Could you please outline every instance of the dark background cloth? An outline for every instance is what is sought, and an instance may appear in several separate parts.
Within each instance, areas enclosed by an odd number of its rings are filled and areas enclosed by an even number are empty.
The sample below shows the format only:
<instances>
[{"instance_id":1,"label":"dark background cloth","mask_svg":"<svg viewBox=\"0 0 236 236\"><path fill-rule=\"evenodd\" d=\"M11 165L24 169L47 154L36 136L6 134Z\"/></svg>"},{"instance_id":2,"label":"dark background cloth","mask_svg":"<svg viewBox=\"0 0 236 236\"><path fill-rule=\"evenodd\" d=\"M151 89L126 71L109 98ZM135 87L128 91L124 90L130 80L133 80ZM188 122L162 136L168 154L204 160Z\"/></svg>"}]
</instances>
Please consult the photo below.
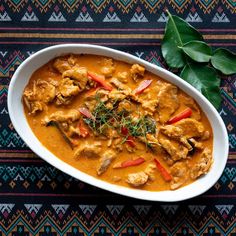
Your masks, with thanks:
<instances>
[{"instance_id":1,"label":"dark background cloth","mask_svg":"<svg viewBox=\"0 0 236 236\"><path fill-rule=\"evenodd\" d=\"M88 185L65 174L46 163L34 154L24 143L15 131L8 116L7 103L8 86L12 76L19 64L36 51L51 45L65 43L89 43L102 45L128 52L150 62L166 67L160 52L160 43L163 35L166 18L164 11L168 8L171 13L178 15L187 20L203 34L206 41L214 47L224 47L236 52L236 3L232 0L171 0L149 0L145 1L131 0L69 0L65 1L47 0L0 0L0 7L0 235L25 236L32 235L49 236L64 235L68 236L89 235L195 235L236 235L236 211L235 207L236 197L236 138L235 133L236 121L235 117L236 109L236 76L222 77L221 90L223 101L219 112L223 119L228 130L230 145L230 152L227 165L221 177L209 191L198 197L183 202L169 203L141 201L110 193Z\"/></svg>"}]
</instances>

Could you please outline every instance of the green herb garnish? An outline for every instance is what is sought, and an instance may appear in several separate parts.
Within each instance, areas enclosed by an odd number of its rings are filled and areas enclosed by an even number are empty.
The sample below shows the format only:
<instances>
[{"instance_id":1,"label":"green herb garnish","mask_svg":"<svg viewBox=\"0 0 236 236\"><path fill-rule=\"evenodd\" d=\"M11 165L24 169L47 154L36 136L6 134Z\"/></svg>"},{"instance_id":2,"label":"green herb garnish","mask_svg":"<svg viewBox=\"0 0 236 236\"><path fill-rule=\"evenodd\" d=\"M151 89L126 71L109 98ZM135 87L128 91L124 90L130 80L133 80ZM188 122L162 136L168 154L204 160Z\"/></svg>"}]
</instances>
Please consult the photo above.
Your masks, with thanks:
<instances>
[{"instance_id":1,"label":"green herb garnish","mask_svg":"<svg viewBox=\"0 0 236 236\"><path fill-rule=\"evenodd\" d=\"M205 43L201 34L187 22L177 16L172 15L167 11L169 19L166 25L164 39L163 37L161 49L163 57L170 68L176 68L181 69L180 77L192 85L197 89L218 109L221 103L220 86L219 72L228 75L236 73L236 55L226 49L221 48L217 49L213 52L211 47L206 43Z\"/></svg>"}]
</instances>

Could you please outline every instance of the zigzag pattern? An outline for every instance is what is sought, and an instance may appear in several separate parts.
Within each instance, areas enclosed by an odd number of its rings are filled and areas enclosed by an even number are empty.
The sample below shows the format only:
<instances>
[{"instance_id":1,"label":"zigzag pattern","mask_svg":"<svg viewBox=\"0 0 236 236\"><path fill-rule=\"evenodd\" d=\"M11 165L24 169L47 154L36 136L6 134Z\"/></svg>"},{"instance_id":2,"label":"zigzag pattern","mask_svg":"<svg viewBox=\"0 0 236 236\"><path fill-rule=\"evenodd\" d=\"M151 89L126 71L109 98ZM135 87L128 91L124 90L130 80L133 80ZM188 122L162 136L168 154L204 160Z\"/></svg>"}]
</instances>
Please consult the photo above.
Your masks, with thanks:
<instances>
[{"instance_id":1,"label":"zigzag pattern","mask_svg":"<svg viewBox=\"0 0 236 236\"><path fill-rule=\"evenodd\" d=\"M0 223L0 230L4 235L8 235L10 233L14 233L17 235L26 235L28 232L31 235L64 235L68 236L85 235L147 235L154 236L169 235L227 235L234 232L236 224L234 211L232 209L226 214L222 214L217 210L219 209L227 207L227 205L216 205L214 208L206 207L202 215L211 215L209 218L203 217L204 219L194 223L191 218L195 217L188 206L180 208L186 217L181 217L173 218L172 223L168 222L170 215L164 211L163 212L162 206L151 206L147 214L142 215L138 214L134 206L126 207L118 216L112 214L107 206L95 206L94 215L87 217L80 208L80 205L76 205L71 206L61 215L56 214L52 206L41 205L40 215L37 211L35 216L28 212L26 208L20 205L14 206L14 212L9 212L9 214L4 216ZM216 222L223 221L221 226ZM147 208L144 204L142 207ZM173 207L169 204L169 208Z\"/></svg>"},{"instance_id":2,"label":"zigzag pattern","mask_svg":"<svg viewBox=\"0 0 236 236\"><path fill-rule=\"evenodd\" d=\"M27 0L8 0L3 6L5 10L7 4L12 12L20 12L25 11L27 7L31 7L37 9L43 14L51 11L56 6L61 9L67 13L75 13L79 9L86 5L93 11L96 13L101 13L110 5L114 6L124 14L128 14L134 10L139 6L149 11L149 13L154 13L165 8L172 9L179 13L189 12L190 8L195 5L198 5L201 10L206 14L210 14L212 12L217 9L218 1L212 0L195 0L191 1L185 0L176 0L172 1L158 0L142 0L140 1L134 0L85 0L82 1L76 0L65 1L59 0L60 1L50 0L45 1L41 0L35 0L30 2L31 5L27 4ZM234 14L236 10L236 6L234 1L224 0L221 3L225 8L230 10Z\"/></svg>"},{"instance_id":3,"label":"zigzag pattern","mask_svg":"<svg viewBox=\"0 0 236 236\"><path fill-rule=\"evenodd\" d=\"M32 163L32 165L22 165L0 164L0 180L2 180L2 184L0 190L0 196L1 192L8 191L16 188L24 192L30 188L31 192L33 190L36 192L52 190L56 190L66 192L71 190L75 193L80 193L81 190L86 191L92 189L89 186L63 173L54 167L53 167L42 162L41 164L36 166ZM236 189L235 183L236 181L236 166L227 166L224 171L221 177L212 189L212 193L217 193L223 190L228 193L233 193ZM139 209L142 214L143 210Z\"/></svg>"}]
</instances>

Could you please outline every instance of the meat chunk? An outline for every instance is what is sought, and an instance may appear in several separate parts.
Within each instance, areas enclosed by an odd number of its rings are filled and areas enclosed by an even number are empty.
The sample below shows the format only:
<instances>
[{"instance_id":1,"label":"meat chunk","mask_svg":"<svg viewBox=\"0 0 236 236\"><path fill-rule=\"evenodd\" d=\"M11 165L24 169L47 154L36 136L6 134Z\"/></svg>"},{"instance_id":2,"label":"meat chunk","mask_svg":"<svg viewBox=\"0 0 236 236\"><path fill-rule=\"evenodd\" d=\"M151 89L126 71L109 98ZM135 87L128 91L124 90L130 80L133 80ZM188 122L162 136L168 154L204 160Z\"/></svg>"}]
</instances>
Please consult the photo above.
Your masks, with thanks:
<instances>
[{"instance_id":1,"label":"meat chunk","mask_svg":"<svg viewBox=\"0 0 236 236\"><path fill-rule=\"evenodd\" d=\"M152 181L156 180L155 179L155 174L154 174L156 170L156 165L154 164L148 164L144 171L148 176L148 178Z\"/></svg>"},{"instance_id":2,"label":"meat chunk","mask_svg":"<svg viewBox=\"0 0 236 236\"><path fill-rule=\"evenodd\" d=\"M183 134L184 133L182 129L173 125L167 125L165 126L160 128L160 131L167 136L171 138L179 141L180 142L186 147L190 150L192 150L192 146L189 143L187 139Z\"/></svg>"},{"instance_id":3,"label":"meat chunk","mask_svg":"<svg viewBox=\"0 0 236 236\"><path fill-rule=\"evenodd\" d=\"M39 79L36 81L34 81L32 88L28 87L24 90L23 99L24 102L28 109L31 114L35 114L38 111L42 111L43 109L43 105L53 101L56 95L56 89L54 85L48 81L47 81Z\"/></svg>"},{"instance_id":4,"label":"meat chunk","mask_svg":"<svg viewBox=\"0 0 236 236\"><path fill-rule=\"evenodd\" d=\"M66 58L59 58L55 59L55 60L53 64L53 66L58 72L62 73L67 70L70 70L72 66L71 65Z\"/></svg>"},{"instance_id":5,"label":"meat chunk","mask_svg":"<svg viewBox=\"0 0 236 236\"><path fill-rule=\"evenodd\" d=\"M73 79L75 84L78 85L81 91L85 89L88 79L87 73L87 69L83 67L78 67L76 66L69 70L64 71L62 74L62 78L68 78Z\"/></svg>"},{"instance_id":6,"label":"meat chunk","mask_svg":"<svg viewBox=\"0 0 236 236\"><path fill-rule=\"evenodd\" d=\"M173 190L178 188L183 185L186 181L188 176L187 169L187 167L185 163L183 162L176 162L170 169L172 177L172 179L170 183L170 188Z\"/></svg>"},{"instance_id":7,"label":"meat chunk","mask_svg":"<svg viewBox=\"0 0 236 236\"><path fill-rule=\"evenodd\" d=\"M131 77L136 81L140 78L143 78L145 72L145 68L137 64L133 64L130 70Z\"/></svg>"},{"instance_id":8,"label":"meat chunk","mask_svg":"<svg viewBox=\"0 0 236 236\"><path fill-rule=\"evenodd\" d=\"M203 124L196 120L191 118L187 118L179 121L174 124L174 126L180 128L182 131L184 136L188 139L188 138L197 137L201 137L204 133L205 130Z\"/></svg>"},{"instance_id":9,"label":"meat chunk","mask_svg":"<svg viewBox=\"0 0 236 236\"><path fill-rule=\"evenodd\" d=\"M201 154L200 160L194 165L190 172L190 177L193 179L195 179L202 175L207 173L209 170L213 162L212 154L210 149L209 148L205 148Z\"/></svg>"},{"instance_id":10,"label":"meat chunk","mask_svg":"<svg viewBox=\"0 0 236 236\"><path fill-rule=\"evenodd\" d=\"M129 76L127 72L125 71L123 72L118 72L117 77L118 80L123 83L127 83L128 81L128 76Z\"/></svg>"},{"instance_id":11,"label":"meat chunk","mask_svg":"<svg viewBox=\"0 0 236 236\"><path fill-rule=\"evenodd\" d=\"M168 83L166 83L161 87L160 91L157 96L158 100L158 109L159 119L162 124L166 122L170 119L170 116L178 109L179 105L179 100L177 94L178 90L177 87Z\"/></svg>"},{"instance_id":12,"label":"meat chunk","mask_svg":"<svg viewBox=\"0 0 236 236\"><path fill-rule=\"evenodd\" d=\"M94 158L98 158L100 157L101 147L101 143L100 141L96 141L96 142L89 143L91 142L85 142L81 144L75 152L74 154L74 158L78 159L79 157Z\"/></svg>"},{"instance_id":13,"label":"meat chunk","mask_svg":"<svg viewBox=\"0 0 236 236\"><path fill-rule=\"evenodd\" d=\"M105 58L104 60L103 58L101 65L102 63L101 72L105 77L112 77L113 74L115 70L114 64L112 59Z\"/></svg>"},{"instance_id":14,"label":"meat chunk","mask_svg":"<svg viewBox=\"0 0 236 236\"><path fill-rule=\"evenodd\" d=\"M78 94L80 90L77 84L76 86L73 81L69 78L65 78L60 81L58 89L56 96L56 104L59 105L65 105L70 104L74 96L78 95Z\"/></svg>"},{"instance_id":15,"label":"meat chunk","mask_svg":"<svg viewBox=\"0 0 236 236\"><path fill-rule=\"evenodd\" d=\"M140 172L128 174L127 180L127 184L128 183L133 186L136 187L142 186L143 185L148 181L149 175L144 172L145 171L140 171Z\"/></svg>"},{"instance_id":16,"label":"meat chunk","mask_svg":"<svg viewBox=\"0 0 236 236\"><path fill-rule=\"evenodd\" d=\"M123 112L130 113L134 111L135 109L134 103L133 105L129 100L125 99L123 100L119 103L117 111L119 112Z\"/></svg>"},{"instance_id":17,"label":"meat chunk","mask_svg":"<svg viewBox=\"0 0 236 236\"><path fill-rule=\"evenodd\" d=\"M100 175L104 173L108 168L113 160L114 160L116 156L116 152L110 149L111 150L108 150L104 152L99 160L99 164L97 168L97 174Z\"/></svg>"},{"instance_id":18,"label":"meat chunk","mask_svg":"<svg viewBox=\"0 0 236 236\"><path fill-rule=\"evenodd\" d=\"M114 85L120 90L124 90L125 93L130 94L131 92L131 91L130 87L126 85L121 82L116 78L112 78L110 81L110 83Z\"/></svg>"},{"instance_id":19,"label":"meat chunk","mask_svg":"<svg viewBox=\"0 0 236 236\"><path fill-rule=\"evenodd\" d=\"M46 116L43 121L44 124L47 124L51 122L51 121L62 122L60 123L64 122L71 123L79 119L81 115L79 111L75 109L72 109L66 112L60 111L58 111L53 113L49 116Z\"/></svg>"},{"instance_id":20,"label":"meat chunk","mask_svg":"<svg viewBox=\"0 0 236 236\"><path fill-rule=\"evenodd\" d=\"M173 161L177 161L182 159L186 159L188 154L188 149L182 145L179 144L176 148L173 144L172 144L170 140L166 139L160 139L159 141L162 146L171 157Z\"/></svg>"}]
</instances>

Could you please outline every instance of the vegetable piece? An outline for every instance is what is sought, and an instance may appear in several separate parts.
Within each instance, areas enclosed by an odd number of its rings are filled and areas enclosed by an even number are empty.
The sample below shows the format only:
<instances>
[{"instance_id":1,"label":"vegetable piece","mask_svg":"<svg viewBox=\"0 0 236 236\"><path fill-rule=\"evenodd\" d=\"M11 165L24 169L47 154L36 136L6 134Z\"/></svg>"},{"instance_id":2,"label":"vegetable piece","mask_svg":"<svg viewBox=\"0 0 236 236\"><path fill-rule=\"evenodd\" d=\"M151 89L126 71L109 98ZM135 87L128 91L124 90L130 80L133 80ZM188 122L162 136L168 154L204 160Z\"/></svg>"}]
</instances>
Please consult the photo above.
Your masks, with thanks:
<instances>
[{"instance_id":1,"label":"vegetable piece","mask_svg":"<svg viewBox=\"0 0 236 236\"><path fill-rule=\"evenodd\" d=\"M203 41L203 37L202 36L198 31L185 21L182 19L176 16L172 15L167 11L169 17L168 21L166 25L164 39L163 37L161 48L162 54L168 66L175 68L183 68L186 63L186 58L183 52L180 47L181 47L186 43L190 41L195 40Z\"/></svg>"},{"instance_id":2,"label":"vegetable piece","mask_svg":"<svg viewBox=\"0 0 236 236\"><path fill-rule=\"evenodd\" d=\"M160 172L165 181L168 182L172 180L172 177L168 172L157 159L154 159L155 163L157 168Z\"/></svg>"},{"instance_id":3,"label":"vegetable piece","mask_svg":"<svg viewBox=\"0 0 236 236\"><path fill-rule=\"evenodd\" d=\"M107 90L112 91L113 87L106 81L105 80L103 76L100 76L91 72L88 72L88 78L100 84L103 88Z\"/></svg>"},{"instance_id":4,"label":"vegetable piece","mask_svg":"<svg viewBox=\"0 0 236 236\"><path fill-rule=\"evenodd\" d=\"M122 127L121 129L121 133L126 136L127 136L126 141L127 144L131 147L135 147L136 146L135 142L134 137L130 136L132 135L128 135L129 133L129 131L127 127Z\"/></svg>"},{"instance_id":5,"label":"vegetable piece","mask_svg":"<svg viewBox=\"0 0 236 236\"><path fill-rule=\"evenodd\" d=\"M209 62L210 59L212 55L212 50L210 46L204 42L200 41L193 40L185 44L181 47L180 47L184 52L186 54L192 59L197 62Z\"/></svg>"},{"instance_id":6,"label":"vegetable piece","mask_svg":"<svg viewBox=\"0 0 236 236\"><path fill-rule=\"evenodd\" d=\"M216 70L207 66L198 64L188 63L184 68L181 73L180 77L182 78L193 86L203 94L216 108L219 108L221 102L220 87L219 89L220 84L220 80L218 76L217 75Z\"/></svg>"},{"instance_id":7,"label":"vegetable piece","mask_svg":"<svg viewBox=\"0 0 236 236\"><path fill-rule=\"evenodd\" d=\"M213 66L224 74L226 75L230 75L236 73L236 54L234 54L228 50L223 48L218 48L214 53L212 57L211 62Z\"/></svg>"},{"instance_id":8,"label":"vegetable piece","mask_svg":"<svg viewBox=\"0 0 236 236\"><path fill-rule=\"evenodd\" d=\"M143 80L139 85L134 91L135 94L138 95L136 94L141 94L144 90L150 86L152 82L152 80Z\"/></svg>"},{"instance_id":9,"label":"vegetable piece","mask_svg":"<svg viewBox=\"0 0 236 236\"><path fill-rule=\"evenodd\" d=\"M77 146L77 144L75 140L69 137L63 129L63 128L59 122L54 121L50 121L48 124L49 127L51 125L56 127L62 135L62 136L66 142L72 149L76 146Z\"/></svg>"},{"instance_id":10,"label":"vegetable piece","mask_svg":"<svg viewBox=\"0 0 236 236\"><path fill-rule=\"evenodd\" d=\"M84 138L88 136L89 135L89 131L84 122L81 118L78 123L78 125L80 136L82 136Z\"/></svg>"},{"instance_id":11,"label":"vegetable piece","mask_svg":"<svg viewBox=\"0 0 236 236\"><path fill-rule=\"evenodd\" d=\"M124 168L128 167L135 166L142 164L144 161L145 163L145 159L140 157L140 158L135 159L133 160L129 160L122 162L120 162L114 165L113 168Z\"/></svg>"},{"instance_id":12,"label":"vegetable piece","mask_svg":"<svg viewBox=\"0 0 236 236\"><path fill-rule=\"evenodd\" d=\"M87 118L94 120L95 120L95 118L90 111L86 108L83 107L78 109L82 115L83 115Z\"/></svg>"},{"instance_id":13,"label":"vegetable piece","mask_svg":"<svg viewBox=\"0 0 236 236\"><path fill-rule=\"evenodd\" d=\"M186 118L190 117L192 113L192 110L190 108L186 108L185 110L175 116L168 120L170 121L166 122L169 124L177 123L176 122Z\"/></svg>"}]
</instances>

